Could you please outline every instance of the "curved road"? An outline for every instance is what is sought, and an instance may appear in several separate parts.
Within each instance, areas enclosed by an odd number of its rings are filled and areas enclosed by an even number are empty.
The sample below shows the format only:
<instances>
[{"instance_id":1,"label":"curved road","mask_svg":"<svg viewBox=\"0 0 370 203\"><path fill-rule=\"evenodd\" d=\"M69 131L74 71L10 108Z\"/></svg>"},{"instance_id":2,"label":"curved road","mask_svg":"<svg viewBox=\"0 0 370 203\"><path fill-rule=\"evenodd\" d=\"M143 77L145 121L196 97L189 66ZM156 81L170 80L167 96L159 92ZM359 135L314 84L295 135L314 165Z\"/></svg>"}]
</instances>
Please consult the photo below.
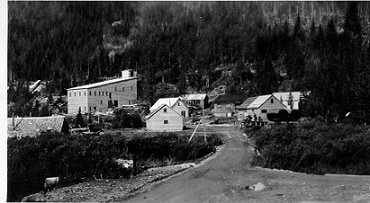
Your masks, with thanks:
<instances>
[{"instance_id":1,"label":"curved road","mask_svg":"<svg viewBox=\"0 0 370 203\"><path fill-rule=\"evenodd\" d=\"M274 202L280 202L308 200L320 201L324 200L339 201L349 201L370 200L370 177L365 178L361 177L343 177L311 175L250 167L250 161L252 153L251 149L244 142L245 139L241 131L236 127L212 127L212 130L224 135L225 146L221 152L217 157L198 167L191 169L180 175L172 178L158 185L149 191L135 196L127 200L129 202L215 202L239 202L243 201ZM259 182L263 183L268 187L264 190L259 192L246 190L245 187Z\"/></svg>"}]
</instances>

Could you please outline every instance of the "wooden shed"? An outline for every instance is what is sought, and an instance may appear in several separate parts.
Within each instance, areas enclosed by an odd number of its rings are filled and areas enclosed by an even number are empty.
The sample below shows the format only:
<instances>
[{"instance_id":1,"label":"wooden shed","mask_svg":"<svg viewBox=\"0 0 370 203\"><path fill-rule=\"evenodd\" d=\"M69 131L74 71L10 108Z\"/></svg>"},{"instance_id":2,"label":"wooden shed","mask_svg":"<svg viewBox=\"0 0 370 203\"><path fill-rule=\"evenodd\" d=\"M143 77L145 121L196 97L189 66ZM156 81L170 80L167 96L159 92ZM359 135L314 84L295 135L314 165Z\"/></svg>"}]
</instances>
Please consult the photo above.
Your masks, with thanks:
<instances>
[{"instance_id":1,"label":"wooden shed","mask_svg":"<svg viewBox=\"0 0 370 203\"><path fill-rule=\"evenodd\" d=\"M245 95L221 95L217 97L214 102L214 107L212 111L213 115L216 117L233 117L235 114L235 106L239 105L243 102L246 97Z\"/></svg>"},{"instance_id":2,"label":"wooden shed","mask_svg":"<svg viewBox=\"0 0 370 203\"><path fill-rule=\"evenodd\" d=\"M146 117L146 127L148 131L182 131L184 126L183 121L183 116L182 116L169 106L166 104L161 104L157 109L153 111L147 116Z\"/></svg>"}]
</instances>

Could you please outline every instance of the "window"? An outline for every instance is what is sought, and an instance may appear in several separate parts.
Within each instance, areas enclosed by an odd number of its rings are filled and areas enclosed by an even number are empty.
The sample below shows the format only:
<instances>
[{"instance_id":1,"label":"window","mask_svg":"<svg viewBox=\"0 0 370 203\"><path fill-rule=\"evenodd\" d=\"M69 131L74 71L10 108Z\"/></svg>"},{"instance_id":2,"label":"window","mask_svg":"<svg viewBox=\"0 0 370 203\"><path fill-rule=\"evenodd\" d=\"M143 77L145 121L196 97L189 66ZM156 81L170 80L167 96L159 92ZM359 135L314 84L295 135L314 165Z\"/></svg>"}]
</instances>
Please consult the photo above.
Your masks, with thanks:
<instances>
[{"instance_id":1,"label":"window","mask_svg":"<svg viewBox=\"0 0 370 203\"><path fill-rule=\"evenodd\" d=\"M94 107L94 111L96 111L96 107Z\"/></svg>"},{"instance_id":2,"label":"window","mask_svg":"<svg viewBox=\"0 0 370 203\"><path fill-rule=\"evenodd\" d=\"M115 87L115 91L117 91L117 87Z\"/></svg>"},{"instance_id":3,"label":"window","mask_svg":"<svg viewBox=\"0 0 370 203\"><path fill-rule=\"evenodd\" d=\"M184 118L186 116L185 111L181 111L181 114Z\"/></svg>"},{"instance_id":4,"label":"window","mask_svg":"<svg viewBox=\"0 0 370 203\"><path fill-rule=\"evenodd\" d=\"M90 90L89 93L90 97L92 94Z\"/></svg>"},{"instance_id":5,"label":"window","mask_svg":"<svg viewBox=\"0 0 370 203\"><path fill-rule=\"evenodd\" d=\"M267 113L267 110L266 109L262 109L261 112L262 113Z\"/></svg>"},{"instance_id":6,"label":"window","mask_svg":"<svg viewBox=\"0 0 370 203\"><path fill-rule=\"evenodd\" d=\"M114 106L117 107L118 107L118 100L114 100Z\"/></svg>"},{"instance_id":7,"label":"window","mask_svg":"<svg viewBox=\"0 0 370 203\"><path fill-rule=\"evenodd\" d=\"M271 103L274 103L274 101L275 100L271 99Z\"/></svg>"},{"instance_id":8,"label":"window","mask_svg":"<svg viewBox=\"0 0 370 203\"><path fill-rule=\"evenodd\" d=\"M84 96L86 96L86 91L84 91Z\"/></svg>"},{"instance_id":9,"label":"window","mask_svg":"<svg viewBox=\"0 0 370 203\"><path fill-rule=\"evenodd\" d=\"M98 93L100 97L101 93L101 92L99 91Z\"/></svg>"},{"instance_id":10,"label":"window","mask_svg":"<svg viewBox=\"0 0 370 203\"><path fill-rule=\"evenodd\" d=\"M168 124L168 120L164 120L164 124Z\"/></svg>"},{"instance_id":11,"label":"window","mask_svg":"<svg viewBox=\"0 0 370 203\"><path fill-rule=\"evenodd\" d=\"M89 106L89 110L91 111L91 106Z\"/></svg>"},{"instance_id":12,"label":"window","mask_svg":"<svg viewBox=\"0 0 370 203\"><path fill-rule=\"evenodd\" d=\"M176 103L179 105L177 106L180 106L180 102Z\"/></svg>"},{"instance_id":13,"label":"window","mask_svg":"<svg viewBox=\"0 0 370 203\"><path fill-rule=\"evenodd\" d=\"M102 99L100 103L101 103L102 106L103 102Z\"/></svg>"},{"instance_id":14,"label":"window","mask_svg":"<svg viewBox=\"0 0 370 203\"><path fill-rule=\"evenodd\" d=\"M86 112L86 106L84 106L84 112Z\"/></svg>"},{"instance_id":15,"label":"window","mask_svg":"<svg viewBox=\"0 0 370 203\"><path fill-rule=\"evenodd\" d=\"M165 107L163 111L165 112L163 113L167 113L167 109Z\"/></svg>"},{"instance_id":16,"label":"window","mask_svg":"<svg viewBox=\"0 0 370 203\"><path fill-rule=\"evenodd\" d=\"M102 96L104 96L104 91L102 91Z\"/></svg>"},{"instance_id":17,"label":"window","mask_svg":"<svg viewBox=\"0 0 370 203\"><path fill-rule=\"evenodd\" d=\"M133 86L131 86L131 91L133 91Z\"/></svg>"},{"instance_id":18,"label":"window","mask_svg":"<svg viewBox=\"0 0 370 203\"><path fill-rule=\"evenodd\" d=\"M96 96L96 91L94 91L94 96Z\"/></svg>"},{"instance_id":19,"label":"window","mask_svg":"<svg viewBox=\"0 0 370 203\"><path fill-rule=\"evenodd\" d=\"M74 96L76 96L76 92L74 92Z\"/></svg>"},{"instance_id":20,"label":"window","mask_svg":"<svg viewBox=\"0 0 370 203\"><path fill-rule=\"evenodd\" d=\"M69 97L73 96L72 95L70 91L69 93Z\"/></svg>"},{"instance_id":21,"label":"window","mask_svg":"<svg viewBox=\"0 0 370 203\"><path fill-rule=\"evenodd\" d=\"M106 91L106 96L108 96L108 91Z\"/></svg>"},{"instance_id":22,"label":"window","mask_svg":"<svg viewBox=\"0 0 370 203\"><path fill-rule=\"evenodd\" d=\"M123 93L125 90L125 88L123 86L122 89Z\"/></svg>"},{"instance_id":23,"label":"window","mask_svg":"<svg viewBox=\"0 0 370 203\"><path fill-rule=\"evenodd\" d=\"M81 92L79 92L79 96L81 96Z\"/></svg>"}]
</instances>

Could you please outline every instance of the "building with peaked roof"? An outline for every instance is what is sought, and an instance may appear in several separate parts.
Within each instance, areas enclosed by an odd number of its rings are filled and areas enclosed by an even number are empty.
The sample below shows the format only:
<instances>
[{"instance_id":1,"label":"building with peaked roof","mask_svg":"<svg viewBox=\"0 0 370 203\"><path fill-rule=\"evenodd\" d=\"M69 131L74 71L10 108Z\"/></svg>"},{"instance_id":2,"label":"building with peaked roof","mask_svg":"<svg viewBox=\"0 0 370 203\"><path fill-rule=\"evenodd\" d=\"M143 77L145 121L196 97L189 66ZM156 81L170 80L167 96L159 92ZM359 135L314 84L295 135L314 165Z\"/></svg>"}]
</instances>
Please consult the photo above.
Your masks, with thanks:
<instances>
[{"instance_id":1,"label":"building with peaked roof","mask_svg":"<svg viewBox=\"0 0 370 203\"><path fill-rule=\"evenodd\" d=\"M215 99L214 104L214 106L212 110L213 115L216 117L230 117L234 116L235 112L235 108L238 104L239 105L245 100L246 96L244 95L220 95Z\"/></svg>"},{"instance_id":2,"label":"building with peaked roof","mask_svg":"<svg viewBox=\"0 0 370 203\"><path fill-rule=\"evenodd\" d=\"M157 100L157 101L150 109L151 112L156 110L157 109L162 105L165 104L170 107L178 113L184 117L189 117L189 110L188 108L183 101L179 98L161 98Z\"/></svg>"},{"instance_id":3,"label":"building with peaked roof","mask_svg":"<svg viewBox=\"0 0 370 203\"><path fill-rule=\"evenodd\" d=\"M187 94L180 98L184 101L187 106L200 106L202 108L206 108L208 105L208 98L207 94Z\"/></svg>"},{"instance_id":4,"label":"building with peaked roof","mask_svg":"<svg viewBox=\"0 0 370 203\"><path fill-rule=\"evenodd\" d=\"M80 108L82 113L106 112L111 107L117 107L122 105L126 105L133 104L137 101L137 75L135 71L130 69L122 71L122 77L105 81L81 86L70 88L68 90L68 113L77 113Z\"/></svg>"},{"instance_id":5,"label":"building with peaked roof","mask_svg":"<svg viewBox=\"0 0 370 203\"><path fill-rule=\"evenodd\" d=\"M41 134L41 132L51 131L55 131L59 132L66 133L69 131L68 126L65 121L65 117L63 116L50 116L48 117L26 117L8 118L7 121L7 127L8 137L23 137L27 136L31 137L35 137Z\"/></svg>"},{"instance_id":6,"label":"building with peaked roof","mask_svg":"<svg viewBox=\"0 0 370 203\"><path fill-rule=\"evenodd\" d=\"M161 104L159 107L146 116L146 127L148 131L182 131L184 126L183 117L182 115L181 115L172 108L166 104Z\"/></svg>"},{"instance_id":7,"label":"building with peaked roof","mask_svg":"<svg viewBox=\"0 0 370 203\"><path fill-rule=\"evenodd\" d=\"M251 97L245 100L242 104L237 107L238 111L238 120L241 120L247 117L248 115L252 117L253 118L255 114L258 119L260 116L263 121L267 121L267 113L278 113L279 110L288 108L285 105L273 95L269 94L270 95L263 95L255 97Z\"/></svg>"},{"instance_id":8,"label":"building with peaked roof","mask_svg":"<svg viewBox=\"0 0 370 203\"><path fill-rule=\"evenodd\" d=\"M302 97L303 97L303 93L298 91L293 91L295 92L274 92L273 95L283 103L289 109L299 109L299 103ZM290 93L291 95L291 102L289 101L290 99Z\"/></svg>"}]
</instances>

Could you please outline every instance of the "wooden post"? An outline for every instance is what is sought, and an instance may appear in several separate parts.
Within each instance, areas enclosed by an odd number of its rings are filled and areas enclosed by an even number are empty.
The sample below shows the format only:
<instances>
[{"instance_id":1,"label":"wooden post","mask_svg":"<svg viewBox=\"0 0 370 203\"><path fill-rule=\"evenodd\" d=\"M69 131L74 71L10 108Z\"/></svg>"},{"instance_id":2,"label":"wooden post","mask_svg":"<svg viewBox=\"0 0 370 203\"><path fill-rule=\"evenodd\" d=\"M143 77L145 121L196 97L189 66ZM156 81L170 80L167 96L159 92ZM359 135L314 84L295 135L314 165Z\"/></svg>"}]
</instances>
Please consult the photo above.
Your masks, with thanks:
<instances>
[{"instance_id":1,"label":"wooden post","mask_svg":"<svg viewBox=\"0 0 370 203\"><path fill-rule=\"evenodd\" d=\"M204 141L207 142L206 133L205 119L204 110L204 105L202 109L203 111L203 117L204 131Z\"/></svg>"}]
</instances>

